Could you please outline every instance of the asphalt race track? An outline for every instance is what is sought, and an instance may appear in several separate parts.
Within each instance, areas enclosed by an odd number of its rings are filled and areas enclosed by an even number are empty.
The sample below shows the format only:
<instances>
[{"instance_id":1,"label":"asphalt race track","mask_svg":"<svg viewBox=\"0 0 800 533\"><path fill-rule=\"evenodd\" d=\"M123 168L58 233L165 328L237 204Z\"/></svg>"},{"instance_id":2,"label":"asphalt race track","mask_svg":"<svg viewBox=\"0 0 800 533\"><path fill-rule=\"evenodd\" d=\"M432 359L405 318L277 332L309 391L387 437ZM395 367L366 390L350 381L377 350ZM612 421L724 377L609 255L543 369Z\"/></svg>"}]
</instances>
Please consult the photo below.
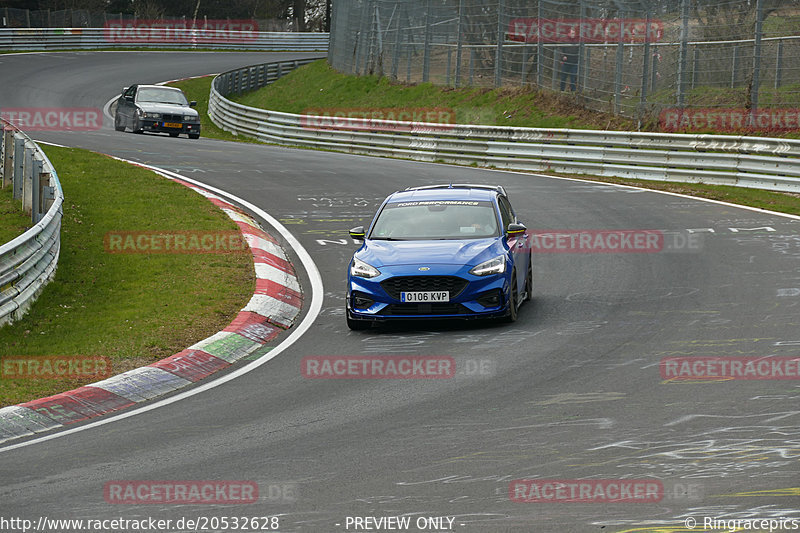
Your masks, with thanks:
<instances>
[{"instance_id":1,"label":"asphalt race track","mask_svg":"<svg viewBox=\"0 0 800 533\"><path fill-rule=\"evenodd\" d=\"M799 379L663 380L658 362L667 357L757 357L800 356L800 220L666 194L565 179L260 145L115 132L108 119L102 131L79 133L36 133L34 139L91 149L168 169L242 197L279 219L312 255L324 282L324 307L311 328L296 344L256 370L210 390L142 414L39 443L0 452L0 516L6 518L173 519L169 532L197 530L173 525L182 517L276 517L280 532L396 531L390 522L355 522L355 518L411 517L410 531L509 532L685 531L693 518L702 532L705 519L793 519L800 529L800 383ZM404 187L451 181L504 185L521 220L534 230L594 229L667 230L666 248L656 253L536 253L534 298L514 325L426 323L359 332L349 332L343 316L345 267L355 247L346 229L368 222L381 199ZM294 53L54 53L0 56L2 106L101 107L129 83L149 83L304 55ZM259 484L259 501L251 504L109 504L103 496L106 483L126 480L247 480ZM452 379L306 379L300 371L304 356L450 356L458 371ZM664 490L658 501L567 502L564 496L541 492L542 501L512 502L514 479L615 481L656 480ZM300 271L301 280L308 289L308 273Z\"/></svg>"}]
</instances>

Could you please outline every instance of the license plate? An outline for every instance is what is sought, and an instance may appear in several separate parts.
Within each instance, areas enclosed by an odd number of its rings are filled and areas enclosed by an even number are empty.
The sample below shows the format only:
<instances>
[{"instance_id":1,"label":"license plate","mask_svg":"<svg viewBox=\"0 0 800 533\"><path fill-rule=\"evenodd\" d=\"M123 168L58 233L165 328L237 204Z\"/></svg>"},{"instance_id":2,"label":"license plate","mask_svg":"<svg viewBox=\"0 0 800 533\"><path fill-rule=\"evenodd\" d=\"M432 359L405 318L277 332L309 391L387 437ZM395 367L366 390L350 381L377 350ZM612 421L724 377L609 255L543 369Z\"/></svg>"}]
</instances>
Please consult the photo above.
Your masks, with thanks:
<instances>
[{"instance_id":1,"label":"license plate","mask_svg":"<svg viewBox=\"0 0 800 533\"><path fill-rule=\"evenodd\" d=\"M180 123L164 122L163 125L163 127L170 128L182 128L182 124Z\"/></svg>"},{"instance_id":2,"label":"license plate","mask_svg":"<svg viewBox=\"0 0 800 533\"><path fill-rule=\"evenodd\" d=\"M421 291L419 292L401 292L401 301L407 303L434 302L449 302L449 291Z\"/></svg>"}]
</instances>

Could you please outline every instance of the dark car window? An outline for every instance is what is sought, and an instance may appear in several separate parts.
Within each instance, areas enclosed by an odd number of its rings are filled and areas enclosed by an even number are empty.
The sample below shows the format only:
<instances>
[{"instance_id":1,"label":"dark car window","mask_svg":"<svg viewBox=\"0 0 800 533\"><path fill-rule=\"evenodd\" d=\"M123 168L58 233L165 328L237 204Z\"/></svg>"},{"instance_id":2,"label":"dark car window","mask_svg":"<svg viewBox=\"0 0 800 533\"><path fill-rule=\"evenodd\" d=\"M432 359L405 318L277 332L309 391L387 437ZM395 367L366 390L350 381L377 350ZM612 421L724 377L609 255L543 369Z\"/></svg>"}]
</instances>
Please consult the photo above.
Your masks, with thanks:
<instances>
[{"instance_id":1,"label":"dark car window","mask_svg":"<svg viewBox=\"0 0 800 533\"><path fill-rule=\"evenodd\" d=\"M371 239L423 240L436 239L474 239L494 237L499 235L498 221L492 202L486 201L436 201L425 201L394 202L386 205L378 217L370 235Z\"/></svg>"},{"instance_id":2,"label":"dark car window","mask_svg":"<svg viewBox=\"0 0 800 533\"><path fill-rule=\"evenodd\" d=\"M125 97L129 97L134 96L136 88L135 86L132 86L126 90L124 94Z\"/></svg>"},{"instance_id":3,"label":"dark car window","mask_svg":"<svg viewBox=\"0 0 800 533\"><path fill-rule=\"evenodd\" d=\"M504 230L508 228L508 225L516 222L516 218L510 204L506 198L501 196L498 199L503 225Z\"/></svg>"},{"instance_id":4,"label":"dark car window","mask_svg":"<svg viewBox=\"0 0 800 533\"><path fill-rule=\"evenodd\" d=\"M188 105L188 102L183 93L178 91L161 88L140 88L136 98L137 102L142 102L161 103L183 105Z\"/></svg>"}]
</instances>

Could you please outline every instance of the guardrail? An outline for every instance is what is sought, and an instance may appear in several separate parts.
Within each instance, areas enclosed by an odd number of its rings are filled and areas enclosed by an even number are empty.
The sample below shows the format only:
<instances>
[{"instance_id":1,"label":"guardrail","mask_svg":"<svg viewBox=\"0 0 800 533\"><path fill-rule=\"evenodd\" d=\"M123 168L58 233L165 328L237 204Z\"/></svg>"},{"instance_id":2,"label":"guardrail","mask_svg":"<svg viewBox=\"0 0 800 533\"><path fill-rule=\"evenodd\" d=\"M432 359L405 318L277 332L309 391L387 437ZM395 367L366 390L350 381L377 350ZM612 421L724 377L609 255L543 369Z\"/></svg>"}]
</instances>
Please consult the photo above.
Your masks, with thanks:
<instances>
[{"instance_id":1,"label":"guardrail","mask_svg":"<svg viewBox=\"0 0 800 533\"><path fill-rule=\"evenodd\" d=\"M43 288L54 277L60 250L60 232L63 207L63 192L55 170L46 155L27 135L6 123L0 123L2 127L0 138L0 149L2 153L2 164L0 168L0 178L4 187L10 185L13 189L13 197L20 200L25 211L31 214L33 226L20 236L0 246L0 326L18 319L24 314Z\"/></svg>"},{"instance_id":2,"label":"guardrail","mask_svg":"<svg viewBox=\"0 0 800 533\"><path fill-rule=\"evenodd\" d=\"M192 36L191 30L164 32L160 34L153 33L150 37L117 37L104 28L0 28L0 50L46 50L116 48L160 48L179 47L183 49L215 49L279 51L324 51L328 49L329 33L271 32L243 32L212 30L204 30L200 38Z\"/></svg>"},{"instance_id":3,"label":"guardrail","mask_svg":"<svg viewBox=\"0 0 800 533\"><path fill-rule=\"evenodd\" d=\"M370 119L299 115L249 107L227 100L224 81L232 73L227 72L218 76L212 84L209 106L209 116L220 128L267 142L369 155L377 155L515 170L545 171L655 180L718 184L800 193L800 140L722 135L704 135L559 129L548 129L426 123ZM242 72L256 67L247 67L234 72Z\"/></svg>"}]
</instances>

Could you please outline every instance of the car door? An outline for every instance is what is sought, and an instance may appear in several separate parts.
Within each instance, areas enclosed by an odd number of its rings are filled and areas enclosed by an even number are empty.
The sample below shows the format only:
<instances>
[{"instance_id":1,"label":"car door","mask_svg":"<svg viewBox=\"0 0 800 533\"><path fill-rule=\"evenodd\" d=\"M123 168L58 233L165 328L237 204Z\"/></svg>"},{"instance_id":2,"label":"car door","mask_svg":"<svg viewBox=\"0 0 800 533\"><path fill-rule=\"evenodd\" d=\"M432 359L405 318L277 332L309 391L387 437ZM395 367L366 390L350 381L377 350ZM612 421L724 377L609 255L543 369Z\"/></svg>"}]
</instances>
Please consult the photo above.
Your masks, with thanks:
<instances>
[{"instance_id":1,"label":"car door","mask_svg":"<svg viewBox=\"0 0 800 533\"><path fill-rule=\"evenodd\" d=\"M135 106L134 101L137 87L136 85L132 85L123 92L118 104L118 111L123 119L123 123L130 126L132 123L132 118L134 114Z\"/></svg>"}]
</instances>

